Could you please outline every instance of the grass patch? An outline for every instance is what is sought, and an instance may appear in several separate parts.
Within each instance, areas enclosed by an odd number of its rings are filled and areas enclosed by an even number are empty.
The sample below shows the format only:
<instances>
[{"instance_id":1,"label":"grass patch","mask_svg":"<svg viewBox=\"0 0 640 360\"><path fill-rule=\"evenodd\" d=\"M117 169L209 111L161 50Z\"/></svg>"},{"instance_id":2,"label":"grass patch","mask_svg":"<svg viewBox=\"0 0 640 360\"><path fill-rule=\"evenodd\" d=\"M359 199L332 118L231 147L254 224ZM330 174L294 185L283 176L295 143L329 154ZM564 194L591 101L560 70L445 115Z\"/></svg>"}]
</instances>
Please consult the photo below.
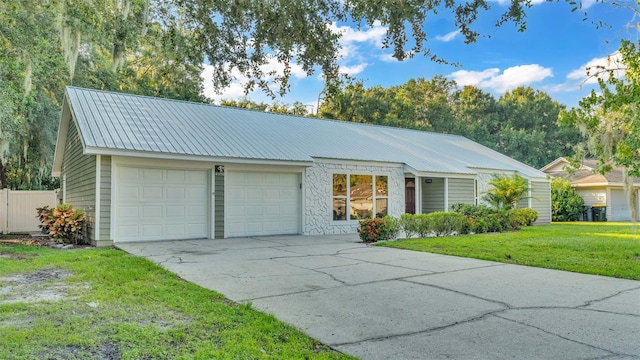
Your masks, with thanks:
<instances>
[{"instance_id":1,"label":"grass patch","mask_svg":"<svg viewBox=\"0 0 640 360\"><path fill-rule=\"evenodd\" d=\"M436 238L410 239L377 244L382 246L465 257L531 266L636 280L640 280L640 234L631 223L593 223L580 222L578 223L555 223L548 226L531 226L515 232L453 236Z\"/></svg>"},{"instance_id":2,"label":"grass patch","mask_svg":"<svg viewBox=\"0 0 640 360\"><path fill-rule=\"evenodd\" d=\"M279 321L274 317L254 310L248 305L240 305L230 302L221 295L185 281L145 259L137 258L115 249L97 249L57 250L15 245L0 245L0 359L256 359L260 358L333 359L346 359L351 358L334 351L296 329Z\"/></svg>"}]
</instances>

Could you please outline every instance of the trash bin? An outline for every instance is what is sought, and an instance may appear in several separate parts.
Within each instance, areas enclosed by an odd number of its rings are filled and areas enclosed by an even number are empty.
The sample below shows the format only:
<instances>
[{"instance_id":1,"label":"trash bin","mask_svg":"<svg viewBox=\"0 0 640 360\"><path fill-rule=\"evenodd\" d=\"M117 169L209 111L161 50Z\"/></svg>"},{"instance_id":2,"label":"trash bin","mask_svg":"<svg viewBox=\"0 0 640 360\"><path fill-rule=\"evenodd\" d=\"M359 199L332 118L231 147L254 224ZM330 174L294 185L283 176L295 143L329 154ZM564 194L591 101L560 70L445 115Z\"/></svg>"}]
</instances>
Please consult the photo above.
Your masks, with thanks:
<instances>
[{"instance_id":1,"label":"trash bin","mask_svg":"<svg viewBox=\"0 0 640 360\"><path fill-rule=\"evenodd\" d=\"M592 205L592 221L597 222L602 222L607 221L606 214L606 204L596 204Z\"/></svg>"},{"instance_id":2,"label":"trash bin","mask_svg":"<svg viewBox=\"0 0 640 360\"><path fill-rule=\"evenodd\" d=\"M589 222L587 221L592 221L592 215L591 206L584 205L583 207L582 214L582 221Z\"/></svg>"}]
</instances>

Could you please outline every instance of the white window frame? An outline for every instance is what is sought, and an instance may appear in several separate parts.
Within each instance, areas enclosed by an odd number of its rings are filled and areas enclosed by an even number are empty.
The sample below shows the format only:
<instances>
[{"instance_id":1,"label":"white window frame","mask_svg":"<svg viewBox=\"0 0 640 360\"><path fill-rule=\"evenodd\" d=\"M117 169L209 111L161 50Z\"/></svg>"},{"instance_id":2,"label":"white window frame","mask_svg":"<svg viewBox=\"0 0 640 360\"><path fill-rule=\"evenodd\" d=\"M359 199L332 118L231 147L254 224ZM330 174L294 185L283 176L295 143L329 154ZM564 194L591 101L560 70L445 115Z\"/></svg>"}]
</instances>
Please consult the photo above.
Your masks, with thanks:
<instances>
[{"instance_id":1,"label":"white window frame","mask_svg":"<svg viewBox=\"0 0 640 360\"><path fill-rule=\"evenodd\" d=\"M338 224L352 223L360 221L359 219L351 219L350 203L351 201L351 185L350 177L353 175L360 176L364 175L372 177L372 215L375 219L377 212L377 200L382 199L387 199L387 215L389 212L389 184L390 174L373 174L364 172L360 173L348 172L332 172L330 179L331 183L330 212L331 221ZM334 179L334 175L346 175L346 195L333 195ZM338 220L334 219L333 213L334 199L345 199L345 220ZM387 177L387 194L383 196L379 196L377 193L377 185L378 177Z\"/></svg>"}]
</instances>

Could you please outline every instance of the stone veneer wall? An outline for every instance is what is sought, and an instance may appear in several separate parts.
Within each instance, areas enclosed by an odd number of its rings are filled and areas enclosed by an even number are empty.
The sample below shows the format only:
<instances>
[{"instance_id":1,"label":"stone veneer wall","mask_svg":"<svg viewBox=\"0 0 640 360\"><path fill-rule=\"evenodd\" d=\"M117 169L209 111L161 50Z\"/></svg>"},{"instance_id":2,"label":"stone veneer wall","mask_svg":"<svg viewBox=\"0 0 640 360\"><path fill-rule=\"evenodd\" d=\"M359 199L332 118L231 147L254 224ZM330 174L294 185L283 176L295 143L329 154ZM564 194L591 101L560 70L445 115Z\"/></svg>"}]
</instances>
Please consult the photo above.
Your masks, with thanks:
<instances>
[{"instance_id":1,"label":"stone veneer wall","mask_svg":"<svg viewBox=\"0 0 640 360\"><path fill-rule=\"evenodd\" d=\"M388 204L388 214L394 216L400 216L405 210L404 187L404 173L402 165L398 164L380 165L358 165L351 163L339 163L334 163L316 161L313 166L306 169L304 173L305 198L304 221L304 233L308 235L337 234L355 233L358 225L358 221L332 221L332 175L339 173L388 176L389 197Z\"/></svg>"}]
</instances>

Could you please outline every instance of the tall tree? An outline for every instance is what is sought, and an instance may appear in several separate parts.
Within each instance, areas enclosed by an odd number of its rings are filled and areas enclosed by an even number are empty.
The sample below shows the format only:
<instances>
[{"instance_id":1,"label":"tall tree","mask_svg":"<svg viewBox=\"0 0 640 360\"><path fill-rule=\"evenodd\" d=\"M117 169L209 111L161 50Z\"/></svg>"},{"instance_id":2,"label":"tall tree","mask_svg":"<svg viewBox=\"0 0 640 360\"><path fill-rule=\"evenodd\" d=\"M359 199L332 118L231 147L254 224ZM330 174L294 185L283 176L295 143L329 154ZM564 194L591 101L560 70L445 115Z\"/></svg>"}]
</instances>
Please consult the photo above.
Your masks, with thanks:
<instances>
[{"instance_id":1,"label":"tall tree","mask_svg":"<svg viewBox=\"0 0 640 360\"><path fill-rule=\"evenodd\" d=\"M279 85L279 93L288 91L292 63L296 61L309 76L319 68L324 78L330 83L339 78L337 62L339 51L339 36L330 25L336 23L349 21L361 25L372 25L378 23L388 29L382 46L393 49L393 57L400 60L420 54L436 61L444 61L427 46L427 35L423 29L426 22L437 16L451 16L467 43L475 42L480 34L473 29L476 19L490 15L490 3L483 0L448 1L440 0L405 1L387 0L378 1L366 0L306 0L284 1L258 0L246 1L175 0L175 4L184 14L185 24L193 30L199 51L205 54L207 59L214 67L214 84L217 89L226 87L232 81L234 69L251 79L246 85L247 89L260 88L268 93L272 92L268 83L269 77L274 76L274 82ZM504 12L494 19L497 27L512 21L520 32L526 28L526 9L532 6L531 0L512 0ZM273 58L284 64L285 71L280 74L267 73L262 66L268 64Z\"/></svg>"},{"instance_id":2,"label":"tall tree","mask_svg":"<svg viewBox=\"0 0 640 360\"><path fill-rule=\"evenodd\" d=\"M574 127L558 127L558 115L565 107L554 100L547 94L539 90L535 90L530 87L519 87L511 91L506 92L498 101L501 120L501 126L498 143L496 147L499 151L512 156L526 163L538 168L542 167L560 156L566 156L573 152L572 146L580 140L579 131Z\"/></svg>"},{"instance_id":3,"label":"tall tree","mask_svg":"<svg viewBox=\"0 0 640 360\"><path fill-rule=\"evenodd\" d=\"M598 67L589 69L588 74L597 78L599 86L599 91L592 90L590 94L579 102L579 107L561 113L561 119L564 124L577 125L580 129L586 140L578 149L577 156L592 155L599 159L597 172L604 173L610 172L613 166L621 167L624 172L624 189L627 196L631 217L635 223L638 219L638 200L633 187L633 177L640 177L640 43L623 40L619 50L620 62L610 56L609 67ZM624 77L618 77L619 71L624 71Z\"/></svg>"}]
</instances>

